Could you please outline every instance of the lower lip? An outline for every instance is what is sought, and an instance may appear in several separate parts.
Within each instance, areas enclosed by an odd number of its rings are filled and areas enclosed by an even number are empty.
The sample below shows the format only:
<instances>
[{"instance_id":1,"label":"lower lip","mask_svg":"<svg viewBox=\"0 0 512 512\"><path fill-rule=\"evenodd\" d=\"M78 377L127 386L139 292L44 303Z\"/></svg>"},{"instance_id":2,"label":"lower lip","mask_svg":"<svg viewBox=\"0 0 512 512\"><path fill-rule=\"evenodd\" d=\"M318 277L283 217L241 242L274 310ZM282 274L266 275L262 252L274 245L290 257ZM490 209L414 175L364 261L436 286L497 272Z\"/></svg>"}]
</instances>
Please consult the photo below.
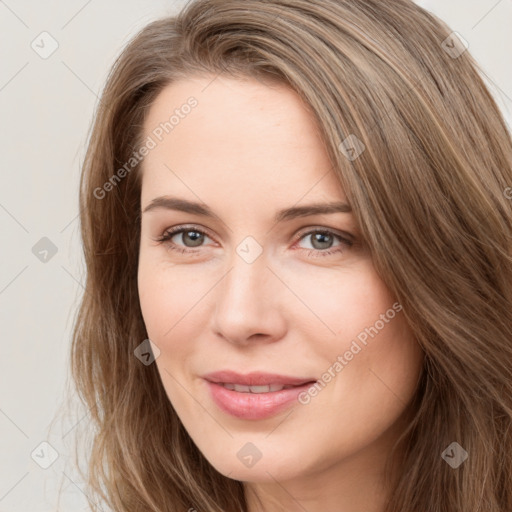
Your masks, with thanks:
<instances>
[{"instance_id":1,"label":"lower lip","mask_svg":"<svg viewBox=\"0 0 512 512\"><path fill-rule=\"evenodd\" d=\"M259 393L239 392L230 390L219 384L208 381L206 380L213 400L220 409L225 412L236 417L247 420L257 420L266 418L276 414L291 406L293 402L297 401L300 393L308 390L314 384L311 382L300 386L267 393Z\"/></svg>"}]
</instances>

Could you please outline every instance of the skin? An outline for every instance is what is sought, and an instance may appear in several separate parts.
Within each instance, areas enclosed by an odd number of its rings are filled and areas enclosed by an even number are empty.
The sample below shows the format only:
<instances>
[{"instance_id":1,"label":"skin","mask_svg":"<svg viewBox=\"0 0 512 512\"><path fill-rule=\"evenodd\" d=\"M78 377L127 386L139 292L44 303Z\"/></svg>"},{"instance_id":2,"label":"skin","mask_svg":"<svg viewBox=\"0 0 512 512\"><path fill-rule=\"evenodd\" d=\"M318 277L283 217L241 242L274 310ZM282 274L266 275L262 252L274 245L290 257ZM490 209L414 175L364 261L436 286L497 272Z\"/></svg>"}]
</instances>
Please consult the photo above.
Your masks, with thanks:
<instances>
[{"instance_id":1,"label":"skin","mask_svg":"<svg viewBox=\"0 0 512 512\"><path fill-rule=\"evenodd\" d=\"M415 392L424 356L401 312L386 324L307 405L297 404L265 420L241 420L220 410L211 399L202 374L230 368L241 373L259 371L319 379L361 332L373 325L396 301L376 272L352 212L341 212L300 217L276 223L273 215L282 208L319 202L346 201L315 124L296 93L282 85L271 87L255 80L237 80L226 77L200 76L179 81L165 88L152 105L144 125L145 138L192 95L199 103L144 159L140 209L144 210L156 196L168 195L206 203L216 214L214 218L159 207L142 214L138 283L141 309L149 337L161 352L155 361L167 395L188 433L209 462L222 474L244 482L250 511L380 512L389 491L384 482L384 464L391 446L404 425L405 409ZM238 255L237 246L249 235L263 248L263 253L250 264ZM186 235L194 228L175 234L170 242L154 241L172 227L193 225L207 232L201 243ZM263 454L255 465L246 468L236 454L249 441ZM334 232L321 244L315 242L315 228ZM193 251L185 254L169 248L172 244ZM350 235L354 243L350 246L337 237Z\"/></svg>"}]
</instances>

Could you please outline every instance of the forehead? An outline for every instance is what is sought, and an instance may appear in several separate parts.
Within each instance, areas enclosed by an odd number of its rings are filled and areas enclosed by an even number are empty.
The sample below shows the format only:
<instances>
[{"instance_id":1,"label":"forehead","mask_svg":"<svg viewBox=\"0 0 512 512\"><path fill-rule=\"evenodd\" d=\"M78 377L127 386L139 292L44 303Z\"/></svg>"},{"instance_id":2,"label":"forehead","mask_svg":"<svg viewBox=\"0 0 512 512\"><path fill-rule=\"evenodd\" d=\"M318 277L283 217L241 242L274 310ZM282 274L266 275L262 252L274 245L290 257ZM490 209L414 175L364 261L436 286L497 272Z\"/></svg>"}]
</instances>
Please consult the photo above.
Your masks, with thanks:
<instances>
[{"instance_id":1,"label":"forehead","mask_svg":"<svg viewBox=\"0 0 512 512\"><path fill-rule=\"evenodd\" d=\"M158 96L150 108L143 127L144 139L153 138L156 145L145 158L142 166L143 178L143 195L153 193L162 187L183 186L185 182L193 189L205 193L218 190L220 183L226 191L235 194L245 193L257 195L262 192L262 184L268 192L274 189L289 192L290 200L297 201L309 191L315 192L315 197L344 198L341 188L335 176L316 122L296 92L282 84L269 86L254 79L241 80L211 75L184 79L167 86Z\"/></svg>"}]
</instances>

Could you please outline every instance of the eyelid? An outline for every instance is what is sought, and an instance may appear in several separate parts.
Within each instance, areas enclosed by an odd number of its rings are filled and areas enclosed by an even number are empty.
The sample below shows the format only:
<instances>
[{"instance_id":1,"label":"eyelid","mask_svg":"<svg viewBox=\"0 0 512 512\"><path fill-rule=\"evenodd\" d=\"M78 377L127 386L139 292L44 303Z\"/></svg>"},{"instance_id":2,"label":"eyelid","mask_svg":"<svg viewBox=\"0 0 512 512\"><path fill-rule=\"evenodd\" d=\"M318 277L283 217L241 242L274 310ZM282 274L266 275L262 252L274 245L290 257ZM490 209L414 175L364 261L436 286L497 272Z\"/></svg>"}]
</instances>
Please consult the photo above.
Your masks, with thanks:
<instances>
[{"instance_id":1,"label":"eyelid","mask_svg":"<svg viewBox=\"0 0 512 512\"><path fill-rule=\"evenodd\" d=\"M166 228L161 236L157 237L157 239L160 239L168 234L172 236L179 233L189 231L196 231L209 237L210 239L215 240L215 238L211 235L209 230L198 225L190 224L185 224L183 225L179 225L167 228Z\"/></svg>"}]
</instances>

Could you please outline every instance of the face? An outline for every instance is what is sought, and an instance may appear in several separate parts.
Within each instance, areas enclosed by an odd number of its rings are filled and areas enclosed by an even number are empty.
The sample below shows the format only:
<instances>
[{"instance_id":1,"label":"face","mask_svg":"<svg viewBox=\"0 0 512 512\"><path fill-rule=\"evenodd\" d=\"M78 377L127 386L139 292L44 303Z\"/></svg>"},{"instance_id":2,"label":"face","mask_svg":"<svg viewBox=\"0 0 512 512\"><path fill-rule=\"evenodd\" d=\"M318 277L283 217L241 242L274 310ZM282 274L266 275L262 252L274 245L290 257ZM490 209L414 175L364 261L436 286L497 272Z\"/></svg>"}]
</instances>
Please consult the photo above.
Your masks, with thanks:
<instances>
[{"instance_id":1,"label":"face","mask_svg":"<svg viewBox=\"0 0 512 512\"><path fill-rule=\"evenodd\" d=\"M197 77L177 82L164 89L154 102L144 124L144 137L152 146L144 160L141 196L142 216L138 283L141 309L149 337L160 352L155 361L168 398L197 447L218 471L234 479L250 482L281 481L332 472L351 461L376 461L389 447L405 409L415 391L423 358L398 304L377 273L331 165L315 123L295 92L284 86L269 86L257 81L207 77ZM178 108L172 127L164 124Z\"/></svg>"}]
</instances>

